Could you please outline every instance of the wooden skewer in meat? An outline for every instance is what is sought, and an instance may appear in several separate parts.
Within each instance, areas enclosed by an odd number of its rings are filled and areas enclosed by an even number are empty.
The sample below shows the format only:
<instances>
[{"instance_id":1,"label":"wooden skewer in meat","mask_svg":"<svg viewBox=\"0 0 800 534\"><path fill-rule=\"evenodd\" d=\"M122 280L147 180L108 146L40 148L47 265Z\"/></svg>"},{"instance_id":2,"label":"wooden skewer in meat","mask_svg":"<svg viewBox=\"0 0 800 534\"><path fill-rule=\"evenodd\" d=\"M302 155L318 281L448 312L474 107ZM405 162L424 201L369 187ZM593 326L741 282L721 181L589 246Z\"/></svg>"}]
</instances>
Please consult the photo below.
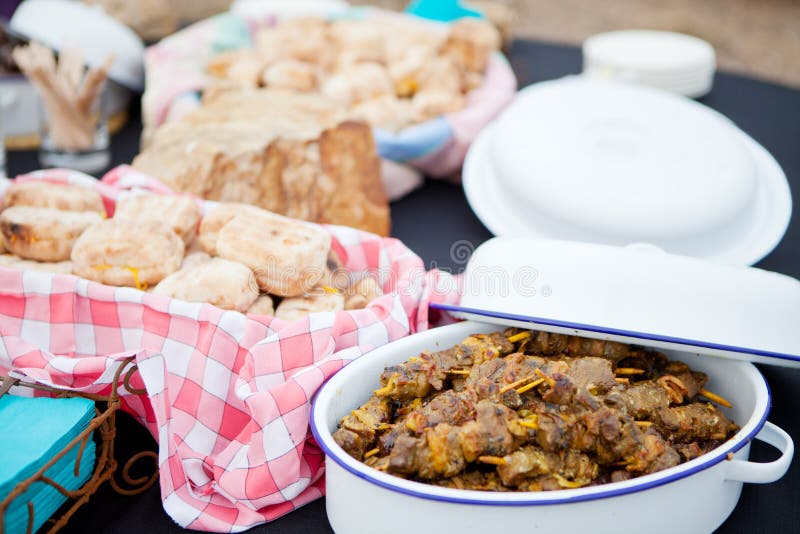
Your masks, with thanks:
<instances>
[{"instance_id":1,"label":"wooden skewer in meat","mask_svg":"<svg viewBox=\"0 0 800 534\"><path fill-rule=\"evenodd\" d=\"M77 49L65 47L61 52L57 64L52 51L47 47L35 41L26 46L16 47L12 53L15 63L37 89L41 96L48 114L50 139L57 148L67 150L85 150L93 147L95 131L99 117L94 107L107 78L109 69L113 61L113 56L109 56L101 67L88 70L85 75L82 55Z\"/></svg>"}]
</instances>

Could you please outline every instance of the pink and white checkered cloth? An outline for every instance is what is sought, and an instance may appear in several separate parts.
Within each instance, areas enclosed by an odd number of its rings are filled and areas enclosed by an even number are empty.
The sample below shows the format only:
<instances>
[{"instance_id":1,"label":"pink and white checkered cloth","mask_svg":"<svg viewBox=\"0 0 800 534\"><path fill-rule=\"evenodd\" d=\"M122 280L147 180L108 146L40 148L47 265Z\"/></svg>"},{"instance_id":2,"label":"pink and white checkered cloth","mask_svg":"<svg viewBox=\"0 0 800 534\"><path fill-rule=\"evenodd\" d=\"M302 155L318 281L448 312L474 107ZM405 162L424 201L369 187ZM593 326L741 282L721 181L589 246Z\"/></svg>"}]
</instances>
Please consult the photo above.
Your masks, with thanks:
<instances>
[{"instance_id":1,"label":"pink and white checkered cloth","mask_svg":"<svg viewBox=\"0 0 800 534\"><path fill-rule=\"evenodd\" d=\"M123 407L144 424L158 441L161 491L165 511L182 527L210 531L234 533L281 516L323 495L324 457L307 430L311 398L324 381L349 362L376 347L428 327L427 305L432 301L456 301L458 280L438 272L424 272L423 261L398 241L342 227L327 226L346 268L354 272L378 272L386 293L362 310L315 314L292 323L264 316L249 316L203 304L185 302L126 288L109 287L72 276L0 268L0 370L53 386L93 393L107 392L120 359L134 355L140 369L131 386L145 388L148 395L136 395L122 388ZM166 192L162 184L122 167L99 182L69 171L43 171L20 178L91 184L110 203L125 190L141 188Z\"/></svg>"}]
</instances>

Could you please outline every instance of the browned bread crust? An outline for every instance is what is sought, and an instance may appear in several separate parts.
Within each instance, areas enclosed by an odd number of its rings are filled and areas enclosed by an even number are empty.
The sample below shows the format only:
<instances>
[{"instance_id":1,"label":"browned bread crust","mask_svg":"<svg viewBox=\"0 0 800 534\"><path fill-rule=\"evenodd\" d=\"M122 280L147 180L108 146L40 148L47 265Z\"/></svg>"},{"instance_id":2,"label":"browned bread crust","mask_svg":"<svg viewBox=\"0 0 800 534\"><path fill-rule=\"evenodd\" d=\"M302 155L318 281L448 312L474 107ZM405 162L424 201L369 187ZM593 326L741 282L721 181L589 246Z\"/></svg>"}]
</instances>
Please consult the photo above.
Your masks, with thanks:
<instances>
[{"instance_id":1,"label":"browned bread crust","mask_svg":"<svg viewBox=\"0 0 800 534\"><path fill-rule=\"evenodd\" d=\"M174 190L189 193L211 200L252 204L273 212L309 221L350 226L387 236L390 226L389 208L381 180L380 165L371 128L364 123L349 121L341 107L317 95L299 95L276 90L230 89L211 93L202 107L179 121L165 125L157 131L149 145L133 162L134 167L159 179Z\"/></svg>"}]
</instances>

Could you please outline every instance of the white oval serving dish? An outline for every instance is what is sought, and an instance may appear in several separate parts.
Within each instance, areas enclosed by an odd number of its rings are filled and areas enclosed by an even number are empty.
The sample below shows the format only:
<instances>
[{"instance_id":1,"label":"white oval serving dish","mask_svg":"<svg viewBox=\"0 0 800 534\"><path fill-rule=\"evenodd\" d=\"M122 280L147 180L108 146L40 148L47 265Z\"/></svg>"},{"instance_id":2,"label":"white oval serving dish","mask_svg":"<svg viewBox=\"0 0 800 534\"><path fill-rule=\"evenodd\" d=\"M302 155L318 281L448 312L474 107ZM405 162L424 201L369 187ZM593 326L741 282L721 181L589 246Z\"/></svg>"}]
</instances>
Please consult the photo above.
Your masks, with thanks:
<instances>
[{"instance_id":1,"label":"white oval serving dish","mask_svg":"<svg viewBox=\"0 0 800 534\"><path fill-rule=\"evenodd\" d=\"M733 438L713 451L687 463L653 474L626 481L585 488L547 492L494 493L443 488L406 480L375 470L352 458L334 442L332 435L340 418L367 400L377 386L380 373L387 366L402 362L424 350L440 350L452 346L473 333L494 331L502 327L473 322L463 322L404 338L376 350L350 364L328 381L316 396L312 408L311 429L326 458L327 515L333 528L338 534L378 531L383 534L456 532L463 533L508 532L584 532L617 534L640 532L645 524L648 533L709 533L724 521L736 506L743 483L768 483L780 479L789 467L793 454L793 441L784 431L766 421L770 405L770 395L764 379L752 364L707 357L688 352L666 351L668 355L710 375L709 388L731 400L735 406L727 412L742 428ZM761 464L747 461L751 439L763 440L781 450L779 460ZM669 509L669 520L653 521L657 517L663 517Z\"/></svg>"}]
</instances>

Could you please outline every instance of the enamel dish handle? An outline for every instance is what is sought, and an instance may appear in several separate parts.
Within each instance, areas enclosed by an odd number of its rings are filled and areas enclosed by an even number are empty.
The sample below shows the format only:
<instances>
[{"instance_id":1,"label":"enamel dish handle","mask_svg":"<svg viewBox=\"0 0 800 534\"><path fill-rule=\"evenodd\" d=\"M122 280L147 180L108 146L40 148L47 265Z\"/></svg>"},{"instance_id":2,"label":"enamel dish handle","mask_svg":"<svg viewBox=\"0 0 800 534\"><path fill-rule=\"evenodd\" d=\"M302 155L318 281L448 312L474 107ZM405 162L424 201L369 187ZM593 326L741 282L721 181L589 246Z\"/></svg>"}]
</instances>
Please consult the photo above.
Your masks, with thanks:
<instances>
[{"instance_id":1,"label":"enamel dish handle","mask_svg":"<svg viewBox=\"0 0 800 534\"><path fill-rule=\"evenodd\" d=\"M781 455L776 461L761 463L739 460L732 460L728 467L727 480L750 483L773 483L785 475L793 458L794 448L793 440L784 430L767 421L755 438L771 445L781 451Z\"/></svg>"}]
</instances>

